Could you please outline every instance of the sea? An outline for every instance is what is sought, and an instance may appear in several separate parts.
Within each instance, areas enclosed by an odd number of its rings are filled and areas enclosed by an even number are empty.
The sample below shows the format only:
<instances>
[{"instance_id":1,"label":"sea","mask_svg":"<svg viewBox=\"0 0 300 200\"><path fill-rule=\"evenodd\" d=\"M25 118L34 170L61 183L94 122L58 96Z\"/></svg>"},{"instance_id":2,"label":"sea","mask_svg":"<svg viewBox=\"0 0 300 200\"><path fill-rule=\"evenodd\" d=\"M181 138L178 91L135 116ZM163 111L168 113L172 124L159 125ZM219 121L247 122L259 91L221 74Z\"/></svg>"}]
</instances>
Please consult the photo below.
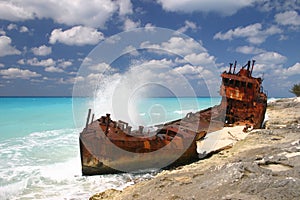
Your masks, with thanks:
<instances>
[{"instance_id":1,"label":"sea","mask_svg":"<svg viewBox=\"0 0 300 200\"><path fill-rule=\"evenodd\" d=\"M14 199L87 199L94 194L109 189L122 189L139 181L152 178L158 171L153 171L93 176L81 176L81 168L79 146L79 135L86 123L88 108L91 106L96 119L110 111L96 107L95 99L75 97L1 97L0 102L0 200ZM132 120L132 123L144 123L144 125L150 125L180 118L191 112L210 107L220 103L221 98L200 97L202 98L149 98L138 101L132 115L129 111L128 116L138 120ZM113 109L114 116L118 117L118 111Z\"/></svg>"}]
</instances>

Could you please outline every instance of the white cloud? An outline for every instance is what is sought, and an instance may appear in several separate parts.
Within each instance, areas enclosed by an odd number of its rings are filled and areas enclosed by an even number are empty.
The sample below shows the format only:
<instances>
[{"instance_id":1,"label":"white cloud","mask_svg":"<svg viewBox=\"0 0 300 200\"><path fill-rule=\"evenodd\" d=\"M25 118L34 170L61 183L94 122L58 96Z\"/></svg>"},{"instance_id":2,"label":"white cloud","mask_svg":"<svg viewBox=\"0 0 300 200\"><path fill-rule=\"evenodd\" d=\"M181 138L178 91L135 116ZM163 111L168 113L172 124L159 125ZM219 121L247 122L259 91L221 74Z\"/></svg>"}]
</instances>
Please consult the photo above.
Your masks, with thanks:
<instances>
[{"instance_id":1,"label":"white cloud","mask_svg":"<svg viewBox=\"0 0 300 200\"><path fill-rule=\"evenodd\" d=\"M282 30L276 26L272 26L268 28L264 29L260 23L254 23L256 24L252 24L245 27L239 27L230 30L225 33L218 32L218 33L214 35L214 39L227 40L231 40L235 38L246 38L247 41L253 44L260 44L264 42L269 36L277 34L282 33Z\"/></svg>"},{"instance_id":2,"label":"white cloud","mask_svg":"<svg viewBox=\"0 0 300 200\"><path fill-rule=\"evenodd\" d=\"M21 59L16 62L21 65L25 65L25 63L26 63L24 59Z\"/></svg>"},{"instance_id":3,"label":"white cloud","mask_svg":"<svg viewBox=\"0 0 300 200\"><path fill-rule=\"evenodd\" d=\"M89 69L96 72L103 73L108 70L112 69L111 66L106 63L102 62L104 63L101 63L93 65L88 66L88 70Z\"/></svg>"},{"instance_id":4,"label":"white cloud","mask_svg":"<svg viewBox=\"0 0 300 200\"><path fill-rule=\"evenodd\" d=\"M60 59L56 61L51 58L46 59L42 60L40 60L37 58L34 58L26 60L22 59L18 61L18 64L23 65L27 64L33 66L38 66L45 67L44 71L45 70L47 72L55 72L60 73L65 72L64 69L65 69L73 64L70 60L66 61L64 59Z\"/></svg>"},{"instance_id":5,"label":"white cloud","mask_svg":"<svg viewBox=\"0 0 300 200\"><path fill-rule=\"evenodd\" d=\"M296 64L290 67L281 69L279 70L274 71L278 74L289 76L298 75L300 75L300 64L298 61Z\"/></svg>"},{"instance_id":6,"label":"white cloud","mask_svg":"<svg viewBox=\"0 0 300 200\"><path fill-rule=\"evenodd\" d=\"M24 20L33 19L34 17L34 13L30 12L28 9L23 7L24 6L17 5L17 3L13 3L12 1L1 1L0 4L0 18L4 20L15 21L20 21ZM26 3L23 1L19 3Z\"/></svg>"},{"instance_id":7,"label":"white cloud","mask_svg":"<svg viewBox=\"0 0 300 200\"><path fill-rule=\"evenodd\" d=\"M145 25L145 29L148 31L152 31L156 28L155 27L153 24L149 23L148 23Z\"/></svg>"},{"instance_id":8,"label":"white cloud","mask_svg":"<svg viewBox=\"0 0 300 200\"><path fill-rule=\"evenodd\" d=\"M12 23L8 25L7 28L9 30L17 30L18 28L16 24L15 24Z\"/></svg>"},{"instance_id":9,"label":"white cloud","mask_svg":"<svg viewBox=\"0 0 300 200\"><path fill-rule=\"evenodd\" d=\"M196 52L205 52L207 51L202 45L191 38L173 37L166 42L164 42L160 44L152 44L148 42L147 41L142 43L140 46L142 48L149 48L158 49L170 52L170 53L177 54L183 56Z\"/></svg>"},{"instance_id":10,"label":"white cloud","mask_svg":"<svg viewBox=\"0 0 300 200\"><path fill-rule=\"evenodd\" d=\"M228 0L224 1L214 0L183 0L179 1L171 0L157 0L157 2L161 4L164 10L169 11L191 12L199 11L202 12L217 12L226 15L231 15L238 11L240 9L248 6L252 6L254 0Z\"/></svg>"},{"instance_id":11,"label":"white cloud","mask_svg":"<svg viewBox=\"0 0 300 200\"><path fill-rule=\"evenodd\" d=\"M142 66L147 65L148 65L152 67L153 68L159 67L160 68L164 66L171 67L174 65L173 61L171 60L169 60L165 58L164 59L158 60L153 59L151 60L143 61L143 60L138 62L134 62L134 64L133 66L139 65L137 66L144 65Z\"/></svg>"},{"instance_id":12,"label":"white cloud","mask_svg":"<svg viewBox=\"0 0 300 200\"><path fill-rule=\"evenodd\" d=\"M188 30L191 29L192 30L196 30L197 29L197 25L193 22L186 20L185 23L185 25L179 29L178 28L178 32L183 33L184 33Z\"/></svg>"},{"instance_id":13,"label":"white cloud","mask_svg":"<svg viewBox=\"0 0 300 200\"><path fill-rule=\"evenodd\" d=\"M54 29L51 34L49 41L49 43L54 44L58 42L69 45L75 45L79 46L88 45L94 45L98 43L99 41L104 39L103 33L98 31L98 30L93 28L81 26L76 26L64 31L61 29Z\"/></svg>"},{"instance_id":14,"label":"white cloud","mask_svg":"<svg viewBox=\"0 0 300 200\"><path fill-rule=\"evenodd\" d=\"M278 24L285 25L299 26L300 24L300 15L295 11L285 11L287 12L280 13L275 15L275 20Z\"/></svg>"},{"instance_id":15,"label":"white cloud","mask_svg":"<svg viewBox=\"0 0 300 200\"><path fill-rule=\"evenodd\" d=\"M28 59L26 63L32 66L41 66L45 67L54 66L56 65L56 61L55 61L51 58L50 58L43 60L39 60L36 58L31 58L33 59ZM19 64L24 63L25 65L25 63L22 59L21 61L20 59Z\"/></svg>"},{"instance_id":16,"label":"white cloud","mask_svg":"<svg viewBox=\"0 0 300 200\"><path fill-rule=\"evenodd\" d=\"M281 64L285 62L287 58L284 56L276 52L265 52L255 56L254 59L255 61L256 59L257 63L264 64Z\"/></svg>"},{"instance_id":17,"label":"white cloud","mask_svg":"<svg viewBox=\"0 0 300 200\"><path fill-rule=\"evenodd\" d=\"M88 73L90 74L82 75L77 75L76 77L72 77L64 79L62 83L69 84L75 84L75 87L81 88L82 91L78 91L80 95L84 93L87 94L91 91L85 89L88 88L92 88L96 90L93 91L96 92L99 90L95 88L97 88L98 87L100 82L106 84L104 85L109 85L111 84L119 78L118 74L111 75L116 78L114 79L107 79L110 75L104 76L100 73ZM80 84L76 84L79 82L80 82Z\"/></svg>"},{"instance_id":18,"label":"white cloud","mask_svg":"<svg viewBox=\"0 0 300 200\"><path fill-rule=\"evenodd\" d=\"M199 74L202 69L203 69L202 67L194 66L187 64L186 65L174 68L173 71L174 71L181 74Z\"/></svg>"},{"instance_id":19,"label":"white cloud","mask_svg":"<svg viewBox=\"0 0 300 200\"><path fill-rule=\"evenodd\" d=\"M132 8L132 4L130 0L118 0L119 8L119 14L122 15L131 14L133 13Z\"/></svg>"},{"instance_id":20,"label":"white cloud","mask_svg":"<svg viewBox=\"0 0 300 200\"><path fill-rule=\"evenodd\" d=\"M54 73L52 72L60 73L64 72L64 70L60 68L52 66L48 67L46 67L45 70L47 72L49 72Z\"/></svg>"},{"instance_id":21,"label":"white cloud","mask_svg":"<svg viewBox=\"0 0 300 200\"><path fill-rule=\"evenodd\" d=\"M282 69L283 65L283 64L287 59L286 57L276 52L263 52L253 57L253 60L256 60L255 70L255 73L264 72L268 72L268 74L272 74L274 70L278 69Z\"/></svg>"},{"instance_id":22,"label":"white cloud","mask_svg":"<svg viewBox=\"0 0 300 200\"><path fill-rule=\"evenodd\" d=\"M72 64L72 61L68 60L68 61L63 60L59 60L58 66L63 68L64 69L70 66L72 66L73 62Z\"/></svg>"},{"instance_id":23,"label":"white cloud","mask_svg":"<svg viewBox=\"0 0 300 200\"><path fill-rule=\"evenodd\" d=\"M172 92L177 95L179 91L183 95L188 95L190 91L187 88L191 85L189 85L188 81L182 74L173 72L173 64L172 60L165 59L157 60L154 59L150 60L139 60L133 63L124 74L120 74L116 76L112 75L116 77L121 81L118 83L119 87L115 89L115 93L120 94L119 99L124 99L123 93L124 95L130 94L132 92L139 96L143 96L162 95L158 90L163 88L167 88L167 90ZM104 77L109 79L111 77Z\"/></svg>"},{"instance_id":24,"label":"white cloud","mask_svg":"<svg viewBox=\"0 0 300 200\"><path fill-rule=\"evenodd\" d=\"M51 54L52 50L52 48L50 47L45 46L47 45L43 45L39 47L35 47L31 49L34 55L41 56L45 56Z\"/></svg>"},{"instance_id":25,"label":"white cloud","mask_svg":"<svg viewBox=\"0 0 300 200\"><path fill-rule=\"evenodd\" d=\"M290 0L286 1L278 0L256 0L257 5L256 7L262 11L264 11L269 12L273 10L280 11L294 10L298 10L300 9L300 5L298 0Z\"/></svg>"},{"instance_id":26,"label":"white cloud","mask_svg":"<svg viewBox=\"0 0 300 200\"><path fill-rule=\"evenodd\" d=\"M33 72L29 70L24 70L17 68L8 68L10 69L0 70L0 75L1 75L6 79L13 79L17 78L24 79L28 79L36 77L40 77L41 75L35 72Z\"/></svg>"},{"instance_id":27,"label":"white cloud","mask_svg":"<svg viewBox=\"0 0 300 200\"><path fill-rule=\"evenodd\" d=\"M6 33L3 29L0 29L0 35L4 35L2 36L6 35Z\"/></svg>"},{"instance_id":28,"label":"white cloud","mask_svg":"<svg viewBox=\"0 0 300 200\"><path fill-rule=\"evenodd\" d=\"M120 42L121 38L119 35L115 35L111 36L105 40L106 42L112 44L117 44L115 43Z\"/></svg>"},{"instance_id":29,"label":"white cloud","mask_svg":"<svg viewBox=\"0 0 300 200\"><path fill-rule=\"evenodd\" d=\"M136 28L140 26L140 22L139 21L135 22L128 18L124 21L124 23L123 30L126 31Z\"/></svg>"},{"instance_id":30,"label":"white cloud","mask_svg":"<svg viewBox=\"0 0 300 200\"><path fill-rule=\"evenodd\" d=\"M9 55L19 55L22 53L19 50L12 46L11 45L11 38L10 38L6 36L0 36L0 57L6 56Z\"/></svg>"},{"instance_id":31,"label":"white cloud","mask_svg":"<svg viewBox=\"0 0 300 200\"><path fill-rule=\"evenodd\" d=\"M22 33L29 32L29 29L25 26L21 26L20 29L21 34Z\"/></svg>"},{"instance_id":32,"label":"white cloud","mask_svg":"<svg viewBox=\"0 0 300 200\"><path fill-rule=\"evenodd\" d=\"M22 21L30 19L39 18L39 19L46 18L52 18L55 22L65 24L70 26L77 25L83 25L91 27L104 27L106 22L109 20L112 15L117 13L121 16L132 13L132 5L130 0L97 0L89 1L88 3L84 0L50 0L52 1L44 0L38 0L40 1L32 0L21 1L19 0L12 0L8 1L0 1L0 19L12 21Z\"/></svg>"},{"instance_id":33,"label":"white cloud","mask_svg":"<svg viewBox=\"0 0 300 200\"><path fill-rule=\"evenodd\" d=\"M129 54L134 56L138 56L139 54L138 50L134 47L134 46L131 45L127 46L125 49L124 47L123 53L125 54L129 53Z\"/></svg>"},{"instance_id":34,"label":"white cloud","mask_svg":"<svg viewBox=\"0 0 300 200\"><path fill-rule=\"evenodd\" d=\"M190 62L194 65L199 65L208 67L211 66L216 66L215 61L216 60L214 56L209 55L207 52L205 52L197 54L193 53L185 56L184 59L188 61L189 62Z\"/></svg>"},{"instance_id":35,"label":"white cloud","mask_svg":"<svg viewBox=\"0 0 300 200\"><path fill-rule=\"evenodd\" d=\"M265 50L251 46L240 46L236 48L236 52L242 53L245 54L257 54L265 52Z\"/></svg>"},{"instance_id":36,"label":"white cloud","mask_svg":"<svg viewBox=\"0 0 300 200\"><path fill-rule=\"evenodd\" d=\"M216 74L209 70L208 70L209 68L205 66L206 67L195 65L185 64L185 65L174 68L173 71L174 72L187 76L190 79L194 79L198 80L204 78L205 76L206 81L211 80L215 80L216 76ZM210 85L212 85L217 83L218 82L214 82L214 83Z\"/></svg>"},{"instance_id":37,"label":"white cloud","mask_svg":"<svg viewBox=\"0 0 300 200\"><path fill-rule=\"evenodd\" d=\"M1 63L0 64L0 68L3 68L5 65Z\"/></svg>"},{"instance_id":38,"label":"white cloud","mask_svg":"<svg viewBox=\"0 0 300 200\"><path fill-rule=\"evenodd\" d=\"M12 23L7 26L7 30L11 31L12 30L18 30L22 33L29 32L29 29L25 26L21 26L19 29L18 26L16 24Z\"/></svg>"}]
</instances>

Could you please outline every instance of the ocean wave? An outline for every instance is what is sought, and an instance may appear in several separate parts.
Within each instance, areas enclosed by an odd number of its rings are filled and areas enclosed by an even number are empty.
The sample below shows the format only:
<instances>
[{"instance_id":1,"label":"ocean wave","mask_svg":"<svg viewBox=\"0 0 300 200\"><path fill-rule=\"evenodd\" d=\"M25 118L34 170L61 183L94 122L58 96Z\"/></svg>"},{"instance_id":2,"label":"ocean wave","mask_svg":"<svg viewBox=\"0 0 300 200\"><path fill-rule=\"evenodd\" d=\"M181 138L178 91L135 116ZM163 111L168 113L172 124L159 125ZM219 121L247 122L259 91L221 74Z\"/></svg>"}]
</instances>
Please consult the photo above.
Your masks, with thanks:
<instances>
[{"instance_id":1,"label":"ocean wave","mask_svg":"<svg viewBox=\"0 0 300 200\"><path fill-rule=\"evenodd\" d=\"M151 178L153 173L133 174L123 174L109 175L85 177L81 175L81 168L78 139L79 129L62 129L57 130L32 133L22 138L18 138L6 140L0 143L1 152L0 157L1 166L0 167L0 199L87 199L96 192L100 192L110 188L121 189L130 185L134 184L137 180Z\"/></svg>"},{"instance_id":2,"label":"ocean wave","mask_svg":"<svg viewBox=\"0 0 300 200\"><path fill-rule=\"evenodd\" d=\"M5 185L1 185L0 188L0 199L3 200L7 200L14 199L21 194L23 190L27 187L27 180L22 180L20 181Z\"/></svg>"}]
</instances>

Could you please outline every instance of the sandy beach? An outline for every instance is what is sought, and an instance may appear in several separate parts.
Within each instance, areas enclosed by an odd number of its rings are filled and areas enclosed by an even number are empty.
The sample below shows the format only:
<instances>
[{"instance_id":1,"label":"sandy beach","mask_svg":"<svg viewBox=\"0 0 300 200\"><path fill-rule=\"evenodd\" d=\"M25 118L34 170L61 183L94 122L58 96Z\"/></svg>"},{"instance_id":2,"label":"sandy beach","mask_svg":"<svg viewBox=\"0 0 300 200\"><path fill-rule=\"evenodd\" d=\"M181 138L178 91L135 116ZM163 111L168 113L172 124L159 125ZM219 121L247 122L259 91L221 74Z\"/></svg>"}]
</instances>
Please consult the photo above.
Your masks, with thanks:
<instances>
[{"instance_id":1,"label":"sandy beach","mask_svg":"<svg viewBox=\"0 0 300 200\"><path fill-rule=\"evenodd\" d=\"M281 99L268 103L267 114L267 121L264 129L259 129L253 130L247 135L240 138L236 139L235 144L230 148L214 154L210 157L188 165L171 170L165 170L158 174L153 179L140 182L121 191L115 190L106 190L105 192L99 193L90 198L91 200L104 199L116 200L123 199L157 199L176 200L182 199L186 200L201 199L249 199L253 200L268 199L300 199L300 97Z\"/></svg>"}]
</instances>

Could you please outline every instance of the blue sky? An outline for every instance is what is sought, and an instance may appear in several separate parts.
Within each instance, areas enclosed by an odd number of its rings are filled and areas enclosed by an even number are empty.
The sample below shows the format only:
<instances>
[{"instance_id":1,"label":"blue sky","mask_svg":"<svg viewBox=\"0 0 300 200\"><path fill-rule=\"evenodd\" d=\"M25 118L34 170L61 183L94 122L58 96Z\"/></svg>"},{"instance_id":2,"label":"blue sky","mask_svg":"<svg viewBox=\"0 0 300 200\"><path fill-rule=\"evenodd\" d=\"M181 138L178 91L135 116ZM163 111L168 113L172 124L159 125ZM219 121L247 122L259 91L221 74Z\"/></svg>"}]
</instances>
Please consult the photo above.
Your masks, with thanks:
<instances>
[{"instance_id":1,"label":"blue sky","mask_svg":"<svg viewBox=\"0 0 300 200\"><path fill-rule=\"evenodd\" d=\"M97 70L91 71L86 77L77 70L85 66L82 62L88 60L90 53L98 44L123 31L133 31L137 28L164 28L177 31L177 36L174 35L159 43L149 42L146 37L140 42L139 47L150 48L163 47L169 51L189 61L194 61L193 65L184 62L174 55L148 51L147 57L142 51L131 52L129 56L125 56L111 63L98 62L98 73L102 73L100 69L105 68L111 78L125 73L125 68L134 73L139 73L143 79L146 73L153 74L146 70L135 71L138 66L160 65L173 67L171 71L182 74L186 78L188 83L195 91L197 95L207 96L206 92L197 91L204 85L196 78L205 76L204 80L219 86L220 81L219 74L226 69L228 63L237 60L240 65L244 65L248 60L256 59L255 75L264 76L264 88L268 91L269 97L279 97L294 96L288 91L294 83L300 83L300 54L299 47L300 35L300 0L283 1L279 0L183 0L179 1L175 0L95 0L91 1L77 0L0 0L0 96L68 96L72 95L74 83L79 84L84 81L97 84L91 80L83 80L87 78L96 77L101 79L101 74L96 75ZM218 73L211 77L208 71L212 68L216 68ZM128 43L125 48L134 50L138 47ZM162 70L154 78L159 79L159 74L171 72ZM165 80L175 80L173 76L165 76ZM192 49L197 41L198 47Z\"/></svg>"}]
</instances>

